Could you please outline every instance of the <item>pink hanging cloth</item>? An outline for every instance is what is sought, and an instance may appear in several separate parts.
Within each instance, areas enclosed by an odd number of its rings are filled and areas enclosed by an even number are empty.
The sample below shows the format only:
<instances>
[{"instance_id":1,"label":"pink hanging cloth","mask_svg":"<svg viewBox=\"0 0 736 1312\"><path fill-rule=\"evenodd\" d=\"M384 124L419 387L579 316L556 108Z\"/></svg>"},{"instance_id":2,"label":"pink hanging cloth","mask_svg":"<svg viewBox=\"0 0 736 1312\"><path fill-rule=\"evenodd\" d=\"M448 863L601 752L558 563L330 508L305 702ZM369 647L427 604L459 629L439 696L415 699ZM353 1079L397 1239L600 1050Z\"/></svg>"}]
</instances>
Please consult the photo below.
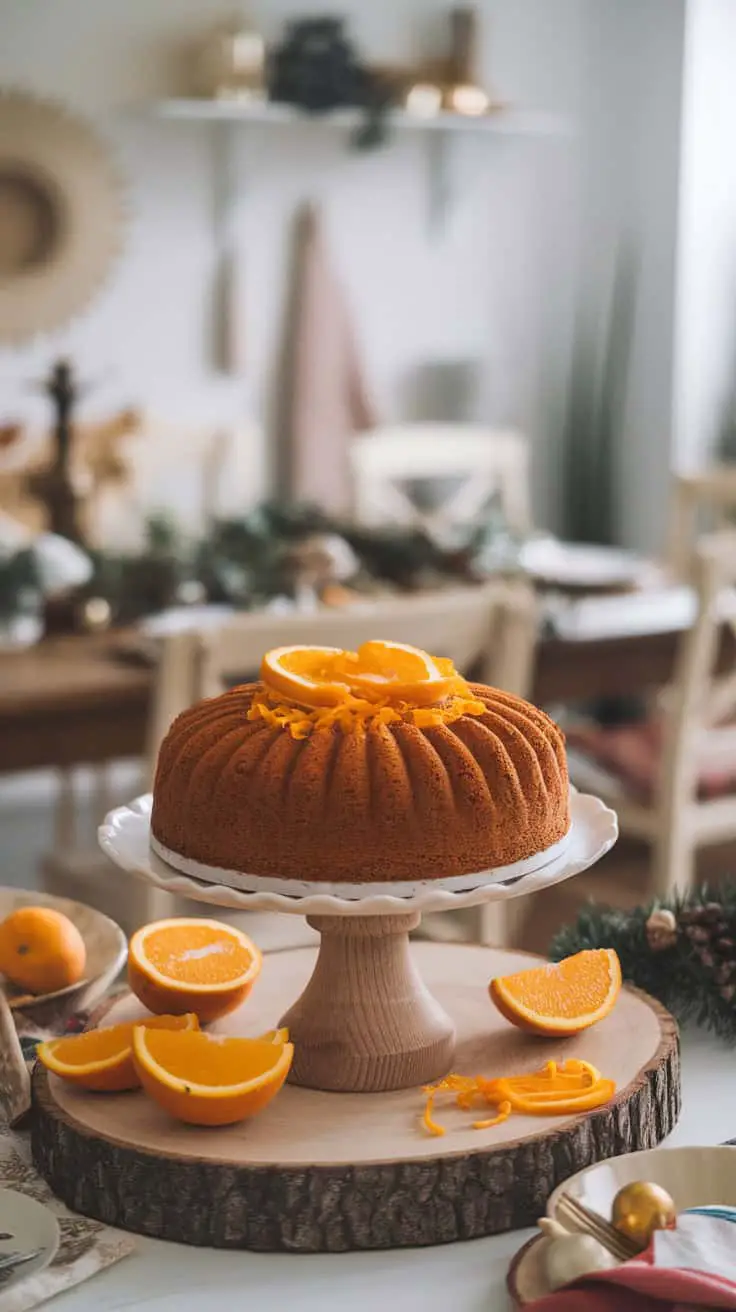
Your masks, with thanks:
<instances>
[{"instance_id":1,"label":"pink hanging cloth","mask_svg":"<svg viewBox=\"0 0 736 1312\"><path fill-rule=\"evenodd\" d=\"M297 219L292 301L287 323L284 347L285 394L283 398L281 433L283 453L282 481L291 500L317 502L323 509L338 514L349 511L351 499L349 461L349 446L351 435L376 426L376 416L363 376L353 327L344 293L329 259L321 216L312 205L304 205Z\"/></svg>"}]
</instances>

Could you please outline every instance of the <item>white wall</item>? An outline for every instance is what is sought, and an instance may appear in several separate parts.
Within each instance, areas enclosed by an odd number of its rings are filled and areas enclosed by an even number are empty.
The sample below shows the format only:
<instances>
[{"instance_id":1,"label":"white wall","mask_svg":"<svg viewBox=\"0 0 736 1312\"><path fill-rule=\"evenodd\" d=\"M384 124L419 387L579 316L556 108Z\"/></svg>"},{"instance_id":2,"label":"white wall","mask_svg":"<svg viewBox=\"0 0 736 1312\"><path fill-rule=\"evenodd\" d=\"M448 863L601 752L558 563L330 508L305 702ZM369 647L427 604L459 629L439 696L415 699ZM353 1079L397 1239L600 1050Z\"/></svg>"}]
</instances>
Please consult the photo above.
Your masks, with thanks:
<instances>
[{"instance_id":1,"label":"white wall","mask_svg":"<svg viewBox=\"0 0 736 1312\"><path fill-rule=\"evenodd\" d=\"M688 19L682 149L681 228L678 275L676 428L676 461L684 469L706 462L718 435L724 406L734 386L736 362L736 77L736 4L731 0L691 0Z\"/></svg>"},{"instance_id":2,"label":"white wall","mask_svg":"<svg viewBox=\"0 0 736 1312\"><path fill-rule=\"evenodd\" d=\"M24 349L0 352L0 414L43 416L42 404L27 391L59 350L72 352L84 376L96 385L86 410L105 413L117 398L142 403L170 421L267 413L283 295L290 216L299 200L316 196L323 202L335 257L349 289L369 373L385 417L411 411L411 380L417 367L436 360L477 361L480 383L473 409L480 418L520 424L534 439L539 517L554 516L550 399L565 367L575 255L578 174L575 143L489 139L468 150L472 181L454 223L440 239L430 239L426 228L424 143L409 133L372 157L349 156L338 134L310 126L252 131L242 143L245 197L240 218L249 378L236 382L217 377L209 364L212 260L211 134L201 125L164 123L146 114L145 104L186 89L184 56L188 46L233 8L223 0L33 0L0 0L0 83L17 83L64 99L90 115L114 144L130 182L130 229L126 253L106 291L73 327ZM578 118L584 0L484 0L484 75L506 100ZM446 21L444 0L334 1L317 7L347 14L361 49L370 57L400 57L429 49ZM262 0L252 11L270 37L289 14L314 11L313 0Z\"/></svg>"},{"instance_id":3,"label":"white wall","mask_svg":"<svg viewBox=\"0 0 736 1312\"><path fill-rule=\"evenodd\" d=\"M347 284L380 412L387 418L413 413L412 382L418 368L434 361L473 361L480 381L467 416L520 425L533 441L536 512L540 523L557 523L561 493L556 436L564 407L573 305L578 295L595 305L606 298L618 232L633 230L641 243L642 273L622 465L623 538L640 547L656 547L662 536L672 421L672 332L685 0L481 0L484 79L512 104L569 116L578 129L570 139L491 138L462 144L469 182L454 221L440 238L430 238L426 223L426 155L420 134L405 134L371 157L348 155L339 134L310 125L252 130L240 142L244 200L239 214L248 377L234 382L217 376L211 367L212 133L202 125L163 122L145 112L146 103L186 90L186 53L213 22L231 13L226 0L0 0L0 83L16 82L64 99L91 115L116 148L130 181L130 229L127 250L107 290L72 328L18 351L0 351L0 415L45 413L27 389L60 350L73 352L83 375L96 384L87 411L105 413L117 398L137 402L174 424L270 414L288 251L289 221L299 200L317 196L323 203L335 260ZM407 58L431 49L446 22L447 0L331 0L317 8L345 12L362 51L374 58ZM253 0L253 14L271 38L288 15L315 11L313 0ZM254 495L262 490L270 445L267 440L251 484ZM695 0L709 10L736 10L736 0Z\"/></svg>"}]
</instances>

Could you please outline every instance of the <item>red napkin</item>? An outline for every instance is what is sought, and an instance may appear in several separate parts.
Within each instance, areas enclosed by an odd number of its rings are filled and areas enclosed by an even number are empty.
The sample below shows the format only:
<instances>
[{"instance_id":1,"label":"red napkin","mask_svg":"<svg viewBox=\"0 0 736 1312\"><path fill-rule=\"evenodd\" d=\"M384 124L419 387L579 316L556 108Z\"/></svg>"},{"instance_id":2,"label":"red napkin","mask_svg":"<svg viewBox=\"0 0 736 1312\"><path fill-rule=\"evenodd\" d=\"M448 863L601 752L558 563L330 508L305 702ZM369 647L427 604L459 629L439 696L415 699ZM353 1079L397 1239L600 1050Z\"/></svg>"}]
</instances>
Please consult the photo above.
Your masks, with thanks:
<instances>
[{"instance_id":1,"label":"red napkin","mask_svg":"<svg viewBox=\"0 0 736 1312\"><path fill-rule=\"evenodd\" d=\"M686 1309L736 1309L736 1283L717 1275L686 1269L666 1269L652 1266L649 1260L637 1260L610 1271L596 1273L578 1282L572 1287L565 1288L530 1305L531 1312L682 1312Z\"/></svg>"}]
</instances>

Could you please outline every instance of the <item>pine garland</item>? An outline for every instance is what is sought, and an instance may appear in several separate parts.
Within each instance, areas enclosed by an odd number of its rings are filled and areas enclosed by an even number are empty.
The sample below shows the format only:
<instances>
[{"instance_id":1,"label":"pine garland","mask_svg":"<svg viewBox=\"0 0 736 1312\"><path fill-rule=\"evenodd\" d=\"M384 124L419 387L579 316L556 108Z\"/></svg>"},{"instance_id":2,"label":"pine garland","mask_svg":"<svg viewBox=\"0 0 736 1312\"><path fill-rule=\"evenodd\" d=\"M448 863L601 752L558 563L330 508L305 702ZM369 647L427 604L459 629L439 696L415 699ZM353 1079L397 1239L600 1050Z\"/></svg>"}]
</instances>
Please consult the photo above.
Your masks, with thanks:
<instances>
[{"instance_id":1,"label":"pine garland","mask_svg":"<svg viewBox=\"0 0 736 1312\"><path fill-rule=\"evenodd\" d=\"M555 961L582 950L609 947L617 950L624 979L658 998L681 1022L695 1022L731 1044L736 1044L736 883L725 882L716 888L703 887L697 894L654 902L627 912L590 904L581 912L575 924L563 928L552 942L549 955Z\"/></svg>"}]
</instances>

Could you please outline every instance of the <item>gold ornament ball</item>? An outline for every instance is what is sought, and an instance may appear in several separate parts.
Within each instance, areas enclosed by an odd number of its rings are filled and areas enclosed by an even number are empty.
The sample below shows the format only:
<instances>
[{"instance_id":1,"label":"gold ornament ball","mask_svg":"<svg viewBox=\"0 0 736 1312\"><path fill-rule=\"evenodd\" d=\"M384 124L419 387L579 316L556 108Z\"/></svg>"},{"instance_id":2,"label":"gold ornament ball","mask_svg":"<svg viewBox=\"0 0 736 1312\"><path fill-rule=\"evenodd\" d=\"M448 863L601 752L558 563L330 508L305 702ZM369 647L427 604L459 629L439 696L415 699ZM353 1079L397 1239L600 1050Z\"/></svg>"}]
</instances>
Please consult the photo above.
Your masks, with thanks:
<instances>
[{"instance_id":1,"label":"gold ornament ball","mask_svg":"<svg viewBox=\"0 0 736 1312\"><path fill-rule=\"evenodd\" d=\"M626 1235L644 1250L648 1245L654 1232L671 1227L676 1219L676 1209L671 1196L660 1186L647 1182L633 1182L621 1188L614 1200L612 1210L612 1223L617 1230Z\"/></svg>"}]
</instances>

